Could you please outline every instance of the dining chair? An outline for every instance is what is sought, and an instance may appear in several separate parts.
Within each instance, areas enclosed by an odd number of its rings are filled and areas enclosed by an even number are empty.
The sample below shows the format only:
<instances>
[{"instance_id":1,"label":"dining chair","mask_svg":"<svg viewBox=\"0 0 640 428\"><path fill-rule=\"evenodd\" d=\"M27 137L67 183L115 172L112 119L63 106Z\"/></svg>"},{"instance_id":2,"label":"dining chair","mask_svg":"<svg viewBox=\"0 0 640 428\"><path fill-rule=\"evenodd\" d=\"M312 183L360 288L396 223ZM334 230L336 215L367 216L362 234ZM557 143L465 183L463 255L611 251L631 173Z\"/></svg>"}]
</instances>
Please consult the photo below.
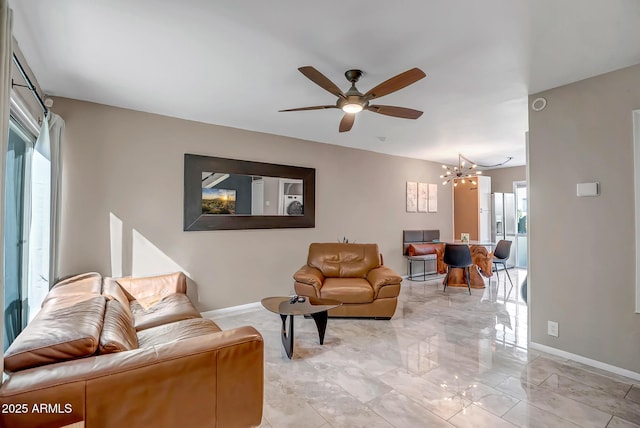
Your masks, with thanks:
<instances>
[{"instance_id":1,"label":"dining chair","mask_svg":"<svg viewBox=\"0 0 640 428\"><path fill-rule=\"evenodd\" d=\"M508 298L513 288L513 283L510 277L508 270L506 266L506 262L510 257L510 253L512 241L508 240L500 240L497 244L493 254L493 261L492 261L495 266L496 276L498 275L498 265L502 263L503 269L507 276L511 285L509 292L505 297L505 302ZM505 293L506 291L506 278L505 280ZM499 277L497 277L498 283L499 285Z\"/></svg>"},{"instance_id":2,"label":"dining chair","mask_svg":"<svg viewBox=\"0 0 640 428\"><path fill-rule=\"evenodd\" d=\"M471 296L470 281L470 268L473 264L470 249L467 244L446 244L444 250L443 261L448 267L443 291L446 292L446 287L447 289L450 273L452 268L459 268L464 269L469 292Z\"/></svg>"}]
</instances>

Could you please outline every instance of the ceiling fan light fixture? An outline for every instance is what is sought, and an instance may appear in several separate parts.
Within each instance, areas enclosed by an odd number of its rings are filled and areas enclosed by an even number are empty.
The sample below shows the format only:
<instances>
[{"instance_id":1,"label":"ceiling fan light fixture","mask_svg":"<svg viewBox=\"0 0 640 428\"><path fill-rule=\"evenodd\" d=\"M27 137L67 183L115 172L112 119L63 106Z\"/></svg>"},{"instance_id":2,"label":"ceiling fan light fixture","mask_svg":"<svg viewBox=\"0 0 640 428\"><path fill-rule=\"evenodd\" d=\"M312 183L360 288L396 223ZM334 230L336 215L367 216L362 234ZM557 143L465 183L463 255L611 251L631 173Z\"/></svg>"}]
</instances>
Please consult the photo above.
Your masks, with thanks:
<instances>
[{"instance_id":1,"label":"ceiling fan light fixture","mask_svg":"<svg viewBox=\"0 0 640 428\"><path fill-rule=\"evenodd\" d=\"M353 103L349 103L342 106L342 110L346 113L357 113L362 111L363 110L363 106L359 104Z\"/></svg>"}]
</instances>

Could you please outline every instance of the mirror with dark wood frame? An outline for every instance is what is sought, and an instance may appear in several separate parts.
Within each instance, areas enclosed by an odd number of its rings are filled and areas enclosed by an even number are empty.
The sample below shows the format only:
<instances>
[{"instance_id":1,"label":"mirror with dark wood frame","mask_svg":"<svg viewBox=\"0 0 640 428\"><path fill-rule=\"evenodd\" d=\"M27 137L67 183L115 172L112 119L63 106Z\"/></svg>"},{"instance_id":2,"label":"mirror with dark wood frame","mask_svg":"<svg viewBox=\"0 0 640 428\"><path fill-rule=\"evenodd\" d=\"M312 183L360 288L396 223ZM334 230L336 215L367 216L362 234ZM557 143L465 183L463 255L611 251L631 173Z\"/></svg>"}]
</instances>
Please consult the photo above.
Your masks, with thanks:
<instances>
[{"instance_id":1,"label":"mirror with dark wood frame","mask_svg":"<svg viewBox=\"0 0 640 428\"><path fill-rule=\"evenodd\" d=\"M315 227L315 169L300 167L196 155L185 153L184 170L184 231L210 230L281 228L304 228Z\"/></svg>"}]
</instances>

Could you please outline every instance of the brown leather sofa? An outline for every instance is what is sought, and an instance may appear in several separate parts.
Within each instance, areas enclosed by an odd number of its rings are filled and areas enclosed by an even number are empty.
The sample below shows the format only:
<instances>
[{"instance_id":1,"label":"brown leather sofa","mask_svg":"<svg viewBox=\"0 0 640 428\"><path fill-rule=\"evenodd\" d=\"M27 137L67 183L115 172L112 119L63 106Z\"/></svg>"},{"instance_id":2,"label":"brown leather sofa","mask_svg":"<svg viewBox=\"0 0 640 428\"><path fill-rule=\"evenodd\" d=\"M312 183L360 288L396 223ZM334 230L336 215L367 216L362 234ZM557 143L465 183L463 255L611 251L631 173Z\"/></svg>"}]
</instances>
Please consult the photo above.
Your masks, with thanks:
<instances>
[{"instance_id":1,"label":"brown leather sofa","mask_svg":"<svg viewBox=\"0 0 640 428\"><path fill-rule=\"evenodd\" d=\"M62 281L50 290L39 312L5 352L4 365L8 377L0 388L0 401L4 407L0 417L0 427L59 427L84 421L84 427L143 427L147 426L220 427L244 427L260 425L262 417L263 395L263 339L252 326L223 331L212 321L201 317L186 295L186 279L182 273L143 278L103 279L98 273L88 273Z\"/></svg>"},{"instance_id":2,"label":"brown leather sofa","mask_svg":"<svg viewBox=\"0 0 640 428\"><path fill-rule=\"evenodd\" d=\"M294 274L294 287L297 294L301 296L328 298L341 301L343 305L329 311L329 316L338 317L372 317L378 319L390 319L395 311L402 278L394 271L382 264L382 257L376 244L316 243L312 243L309 248L307 263Z\"/></svg>"}]
</instances>

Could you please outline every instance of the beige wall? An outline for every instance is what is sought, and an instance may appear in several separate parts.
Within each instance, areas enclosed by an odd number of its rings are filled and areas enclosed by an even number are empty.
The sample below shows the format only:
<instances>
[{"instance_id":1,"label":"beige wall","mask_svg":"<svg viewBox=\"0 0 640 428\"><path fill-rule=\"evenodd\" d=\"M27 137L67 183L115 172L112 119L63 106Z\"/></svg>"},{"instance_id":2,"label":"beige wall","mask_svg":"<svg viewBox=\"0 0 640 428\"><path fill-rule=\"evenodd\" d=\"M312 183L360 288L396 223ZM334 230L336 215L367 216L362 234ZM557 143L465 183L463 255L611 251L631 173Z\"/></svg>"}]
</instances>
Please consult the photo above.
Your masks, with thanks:
<instances>
[{"instance_id":1,"label":"beige wall","mask_svg":"<svg viewBox=\"0 0 640 428\"><path fill-rule=\"evenodd\" d=\"M292 274L305 263L309 242L334 242L343 236L360 243L375 242L379 244L386 263L403 275L407 273L402 253L402 229L441 229L443 238L452 238L452 203L450 187L439 186L438 213L406 213L405 193L406 181L439 183L440 164L194 122L73 100L57 98L54 109L66 122L64 146L61 276L95 269L108 276L112 270L111 246L113 250L114 273L141 275L177 269L185 270L197 285L200 310L208 310L255 302L266 296L287 294L293 291ZM316 227L311 229L287 229L183 232L183 153L191 153L316 168Z\"/></svg>"},{"instance_id":2,"label":"beige wall","mask_svg":"<svg viewBox=\"0 0 640 428\"><path fill-rule=\"evenodd\" d=\"M531 341L639 373L640 369L640 314L634 313L635 285L634 194L632 126L632 110L640 108L640 65L631 67L530 96L530 101L540 96L547 98L547 107L539 112L529 111L530 225L530 266L529 275L531 319ZM576 183L600 181L601 195L597 197L576 198ZM547 320L559 321L559 338L547 336Z\"/></svg>"},{"instance_id":3,"label":"beige wall","mask_svg":"<svg viewBox=\"0 0 640 428\"><path fill-rule=\"evenodd\" d=\"M499 168L483 171L483 175L489 176L493 179L491 181L492 193L514 193L513 184L514 182L526 180L526 166L515 166L517 167Z\"/></svg>"}]
</instances>

